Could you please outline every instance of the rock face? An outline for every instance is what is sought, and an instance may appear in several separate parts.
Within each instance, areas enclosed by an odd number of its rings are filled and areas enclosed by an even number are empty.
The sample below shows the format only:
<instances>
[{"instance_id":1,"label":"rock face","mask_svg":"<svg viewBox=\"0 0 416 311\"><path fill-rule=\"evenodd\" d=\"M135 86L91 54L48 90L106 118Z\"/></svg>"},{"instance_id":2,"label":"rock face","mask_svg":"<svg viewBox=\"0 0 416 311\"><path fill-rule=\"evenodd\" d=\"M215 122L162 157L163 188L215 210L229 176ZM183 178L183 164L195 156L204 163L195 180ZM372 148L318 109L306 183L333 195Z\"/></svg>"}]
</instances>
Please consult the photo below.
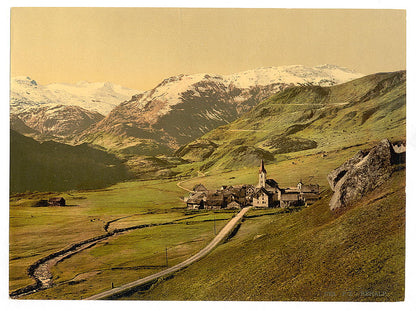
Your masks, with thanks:
<instances>
[{"instance_id":1,"label":"rock face","mask_svg":"<svg viewBox=\"0 0 416 311\"><path fill-rule=\"evenodd\" d=\"M405 149L403 146L399 149L391 144L388 139L383 139L378 145L367 151L360 151L352 158L330 173L327 177L330 186L334 193L330 201L330 209L335 210L347 207L358 200L364 195L382 184L389 178L393 171L393 165L405 162ZM398 154L395 150L403 151Z\"/></svg>"}]
</instances>

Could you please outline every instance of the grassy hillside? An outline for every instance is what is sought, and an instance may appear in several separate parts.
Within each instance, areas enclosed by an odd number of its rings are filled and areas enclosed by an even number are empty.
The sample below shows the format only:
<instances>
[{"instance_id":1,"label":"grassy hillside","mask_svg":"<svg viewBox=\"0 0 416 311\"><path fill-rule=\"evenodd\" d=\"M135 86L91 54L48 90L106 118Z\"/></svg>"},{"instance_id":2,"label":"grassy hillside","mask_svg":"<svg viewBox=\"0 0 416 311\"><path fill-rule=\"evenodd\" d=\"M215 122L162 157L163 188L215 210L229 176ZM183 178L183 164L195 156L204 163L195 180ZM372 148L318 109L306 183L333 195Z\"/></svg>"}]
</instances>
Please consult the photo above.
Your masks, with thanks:
<instances>
[{"instance_id":1,"label":"grassy hillside","mask_svg":"<svg viewBox=\"0 0 416 311\"><path fill-rule=\"evenodd\" d=\"M169 279L155 285L147 292L137 292L123 299L162 300L281 300L338 301L395 301L404 299L405 231L405 170L395 172L390 180L348 210L340 214L330 212L328 206L331 193L327 189L323 195L323 199L313 205L298 212L260 216L258 211L250 212L236 236L230 241L220 246L205 258Z\"/></svg>"},{"instance_id":2,"label":"grassy hillside","mask_svg":"<svg viewBox=\"0 0 416 311\"><path fill-rule=\"evenodd\" d=\"M128 174L127 169L121 161L114 156L102 151L91 148L85 144L77 146L71 146L51 141L40 143L11 130L10 143L10 193L30 191L59 191L75 189L88 189L104 187L115 183L127 178Z\"/></svg>"},{"instance_id":3,"label":"grassy hillside","mask_svg":"<svg viewBox=\"0 0 416 311\"><path fill-rule=\"evenodd\" d=\"M365 143L384 138L396 139L405 137L406 72L401 71L390 73L382 73L368 76L346 83L330 87L306 86L289 88L272 96L232 123L218 128L206 134L200 139L180 148L176 154L191 161L203 161L199 164L199 169L212 171L245 167L256 163L262 158L271 161L306 154L321 152L323 153L359 143Z\"/></svg>"}]
</instances>

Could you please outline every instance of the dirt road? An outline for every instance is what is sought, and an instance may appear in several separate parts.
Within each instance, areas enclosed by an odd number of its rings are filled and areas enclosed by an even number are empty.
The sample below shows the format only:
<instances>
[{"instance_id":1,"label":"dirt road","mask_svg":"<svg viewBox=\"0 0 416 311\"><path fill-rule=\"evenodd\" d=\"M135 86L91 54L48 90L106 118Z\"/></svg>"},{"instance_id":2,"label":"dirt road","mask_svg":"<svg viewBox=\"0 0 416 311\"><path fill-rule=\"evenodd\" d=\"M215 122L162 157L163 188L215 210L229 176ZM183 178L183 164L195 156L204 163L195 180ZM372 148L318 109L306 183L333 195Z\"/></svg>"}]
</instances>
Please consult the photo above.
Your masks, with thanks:
<instances>
[{"instance_id":1,"label":"dirt road","mask_svg":"<svg viewBox=\"0 0 416 311\"><path fill-rule=\"evenodd\" d=\"M222 241L230 234L245 214L251 207L246 207L241 210L235 217L231 219L211 242L204 248L195 255L180 263L172 267L146 277L121 286L92 296L85 300L95 300L108 298L119 295L126 291L131 290L135 288L155 280L159 278L164 276L169 275L182 269L199 260L205 256L210 252Z\"/></svg>"}]
</instances>

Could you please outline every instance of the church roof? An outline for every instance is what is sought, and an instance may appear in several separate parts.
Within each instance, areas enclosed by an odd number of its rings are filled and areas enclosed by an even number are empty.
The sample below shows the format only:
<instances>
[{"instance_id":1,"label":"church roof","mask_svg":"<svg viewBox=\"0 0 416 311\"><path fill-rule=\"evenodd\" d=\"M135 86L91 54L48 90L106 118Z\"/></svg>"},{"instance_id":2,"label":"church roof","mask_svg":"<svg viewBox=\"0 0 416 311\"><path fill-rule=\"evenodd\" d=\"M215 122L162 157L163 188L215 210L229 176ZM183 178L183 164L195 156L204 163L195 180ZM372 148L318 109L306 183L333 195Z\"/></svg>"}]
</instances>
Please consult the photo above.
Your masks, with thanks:
<instances>
[{"instance_id":1,"label":"church roof","mask_svg":"<svg viewBox=\"0 0 416 311\"><path fill-rule=\"evenodd\" d=\"M278 183L273 179L267 179L266 181L266 185L267 185L274 188L278 188Z\"/></svg>"}]
</instances>

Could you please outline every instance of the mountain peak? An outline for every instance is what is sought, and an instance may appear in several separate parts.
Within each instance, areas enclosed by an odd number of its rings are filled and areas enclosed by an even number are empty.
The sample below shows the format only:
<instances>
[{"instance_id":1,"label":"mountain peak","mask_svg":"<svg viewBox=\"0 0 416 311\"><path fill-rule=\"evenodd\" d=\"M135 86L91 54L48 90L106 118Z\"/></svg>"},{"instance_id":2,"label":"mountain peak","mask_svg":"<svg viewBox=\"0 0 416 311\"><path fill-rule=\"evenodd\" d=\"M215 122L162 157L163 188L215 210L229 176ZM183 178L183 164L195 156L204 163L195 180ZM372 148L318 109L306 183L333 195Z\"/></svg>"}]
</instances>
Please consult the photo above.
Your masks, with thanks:
<instances>
[{"instance_id":1,"label":"mountain peak","mask_svg":"<svg viewBox=\"0 0 416 311\"><path fill-rule=\"evenodd\" d=\"M15 83L17 83L23 85L33 85L37 86L38 85L37 82L30 77L28 76L16 76L18 77L13 77L11 80L12 84Z\"/></svg>"}]
</instances>

